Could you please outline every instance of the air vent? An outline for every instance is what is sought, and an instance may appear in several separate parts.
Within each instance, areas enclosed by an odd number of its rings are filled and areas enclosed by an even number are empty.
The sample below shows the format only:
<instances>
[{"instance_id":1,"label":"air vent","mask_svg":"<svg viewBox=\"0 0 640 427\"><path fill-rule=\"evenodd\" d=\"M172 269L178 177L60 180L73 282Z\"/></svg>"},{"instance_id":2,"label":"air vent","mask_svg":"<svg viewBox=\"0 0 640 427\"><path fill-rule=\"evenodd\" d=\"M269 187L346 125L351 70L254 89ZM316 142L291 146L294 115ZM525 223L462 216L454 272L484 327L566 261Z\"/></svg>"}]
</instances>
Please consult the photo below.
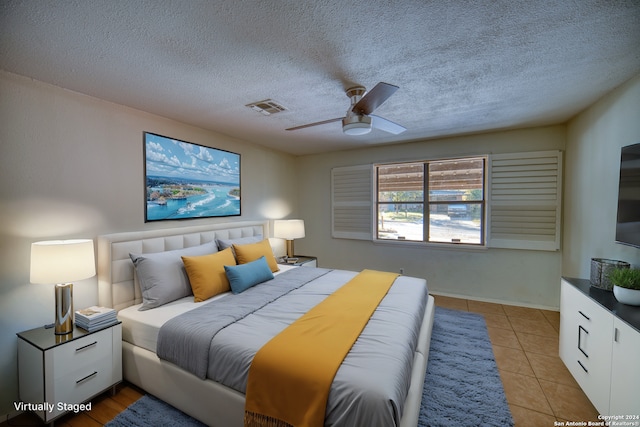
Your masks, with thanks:
<instances>
[{"instance_id":1,"label":"air vent","mask_svg":"<svg viewBox=\"0 0 640 427\"><path fill-rule=\"evenodd\" d=\"M271 99L264 100L248 104L246 106L266 116L278 113L287 110L284 106Z\"/></svg>"}]
</instances>

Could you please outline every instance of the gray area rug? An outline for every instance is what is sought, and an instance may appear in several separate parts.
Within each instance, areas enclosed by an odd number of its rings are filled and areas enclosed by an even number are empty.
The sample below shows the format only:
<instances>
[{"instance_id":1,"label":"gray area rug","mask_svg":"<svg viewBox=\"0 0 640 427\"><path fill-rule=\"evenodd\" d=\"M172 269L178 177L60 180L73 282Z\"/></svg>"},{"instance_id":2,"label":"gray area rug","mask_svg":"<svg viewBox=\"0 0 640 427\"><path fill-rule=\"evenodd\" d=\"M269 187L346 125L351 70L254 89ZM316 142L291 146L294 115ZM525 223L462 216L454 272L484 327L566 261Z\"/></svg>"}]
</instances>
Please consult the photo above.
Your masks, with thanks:
<instances>
[{"instance_id":1,"label":"gray area rug","mask_svg":"<svg viewBox=\"0 0 640 427\"><path fill-rule=\"evenodd\" d=\"M111 421L104 426L106 427L207 427L198 421L166 403L150 395L145 395L132 404L124 411L119 414Z\"/></svg>"},{"instance_id":2,"label":"gray area rug","mask_svg":"<svg viewBox=\"0 0 640 427\"><path fill-rule=\"evenodd\" d=\"M465 427L486 426L514 426L494 357L484 318L480 315L437 307L436 309L427 370L418 427L458 426ZM121 427L204 426L200 422L150 395L145 395L108 423L106 427Z\"/></svg>"},{"instance_id":3,"label":"gray area rug","mask_svg":"<svg viewBox=\"0 0 640 427\"><path fill-rule=\"evenodd\" d=\"M513 426L512 418L495 360L485 321L482 315L437 307L436 309L419 421L419 427L438 426Z\"/></svg>"}]
</instances>

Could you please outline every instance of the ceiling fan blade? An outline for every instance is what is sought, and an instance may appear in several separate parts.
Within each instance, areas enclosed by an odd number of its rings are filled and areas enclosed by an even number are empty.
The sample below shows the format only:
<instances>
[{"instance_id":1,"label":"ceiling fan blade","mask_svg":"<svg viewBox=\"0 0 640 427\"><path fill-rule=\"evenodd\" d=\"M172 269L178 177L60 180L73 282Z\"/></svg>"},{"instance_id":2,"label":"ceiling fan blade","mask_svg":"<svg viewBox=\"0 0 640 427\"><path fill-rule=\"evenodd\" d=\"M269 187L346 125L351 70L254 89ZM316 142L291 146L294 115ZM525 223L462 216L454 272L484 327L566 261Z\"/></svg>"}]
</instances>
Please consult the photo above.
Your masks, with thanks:
<instances>
[{"instance_id":1,"label":"ceiling fan blade","mask_svg":"<svg viewBox=\"0 0 640 427\"><path fill-rule=\"evenodd\" d=\"M373 89L369 91L356 103L352 109L353 112L369 115L400 88L397 86L382 82L379 82Z\"/></svg>"},{"instance_id":2,"label":"ceiling fan blade","mask_svg":"<svg viewBox=\"0 0 640 427\"><path fill-rule=\"evenodd\" d=\"M374 115L370 115L372 122L372 127L376 128L395 135L399 134L407 130L402 126L387 119Z\"/></svg>"},{"instance_id":3,"label":"ceiling fan blade","mask_svg":"<svg viewBox=\"0 0 640 427\"><path fill-rule=\"evenodd\" d=\"M321 125L338 121L340 121L344 118L343 117L331 119L326 120L312 123L293 127L285 129L285 130L290 131L297 130L314 126Z\"/></svg>"}]
</instances>

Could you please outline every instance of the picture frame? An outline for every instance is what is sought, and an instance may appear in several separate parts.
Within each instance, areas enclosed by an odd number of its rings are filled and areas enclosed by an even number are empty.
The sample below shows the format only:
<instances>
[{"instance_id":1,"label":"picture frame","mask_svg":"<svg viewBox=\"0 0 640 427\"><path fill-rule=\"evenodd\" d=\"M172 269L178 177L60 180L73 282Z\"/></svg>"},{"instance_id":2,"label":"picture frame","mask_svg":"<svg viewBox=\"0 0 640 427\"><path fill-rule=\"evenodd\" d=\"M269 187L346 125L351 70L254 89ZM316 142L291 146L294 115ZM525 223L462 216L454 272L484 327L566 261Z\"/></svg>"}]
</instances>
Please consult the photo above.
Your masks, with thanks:
<instances>
[{"instance_id":1,"label":"picture frame","mask_svg":"<svg viewBox=\"0 0 640 427\"><path fill-rule=\"evenodd\" d=\"M143 132L144 156L145 204L145 222L217 217L241 216L241 158L240 154L172 138L149 132Z\"/></svg>"}]
</instances>

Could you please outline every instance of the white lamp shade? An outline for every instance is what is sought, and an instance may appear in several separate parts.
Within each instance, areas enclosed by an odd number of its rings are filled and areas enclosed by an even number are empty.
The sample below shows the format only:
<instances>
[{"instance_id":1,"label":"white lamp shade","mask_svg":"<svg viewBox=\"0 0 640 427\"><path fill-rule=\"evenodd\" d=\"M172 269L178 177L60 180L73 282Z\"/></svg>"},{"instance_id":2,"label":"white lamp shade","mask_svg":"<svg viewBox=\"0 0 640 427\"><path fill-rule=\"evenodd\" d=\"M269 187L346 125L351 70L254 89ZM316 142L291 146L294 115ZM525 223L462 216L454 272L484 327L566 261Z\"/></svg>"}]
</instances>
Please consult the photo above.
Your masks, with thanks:
<instances>
[{"instance_id":1,"label":"white lamp shade","mask_svg":"<svg viewBox=\"0 0 640 427\"><path fill-rule=\"evenodd\" d=\"M289 240L306 237L305 236L304 220L295 219L291 220L274 220L274 237L281 238Z\"/></svg>"},{"instance_id":2,"label":"white lamp shade","mask_svg":"<svg viewBox=\"0 0 640 427\"><path fill-rule=\"evenodd\" d=\"M31 250L30 282L37 284L50 284L65 283L88 278L96 275L93 240L88 239L45 241L32 243Z\"/></svg>"}]
</instances>

